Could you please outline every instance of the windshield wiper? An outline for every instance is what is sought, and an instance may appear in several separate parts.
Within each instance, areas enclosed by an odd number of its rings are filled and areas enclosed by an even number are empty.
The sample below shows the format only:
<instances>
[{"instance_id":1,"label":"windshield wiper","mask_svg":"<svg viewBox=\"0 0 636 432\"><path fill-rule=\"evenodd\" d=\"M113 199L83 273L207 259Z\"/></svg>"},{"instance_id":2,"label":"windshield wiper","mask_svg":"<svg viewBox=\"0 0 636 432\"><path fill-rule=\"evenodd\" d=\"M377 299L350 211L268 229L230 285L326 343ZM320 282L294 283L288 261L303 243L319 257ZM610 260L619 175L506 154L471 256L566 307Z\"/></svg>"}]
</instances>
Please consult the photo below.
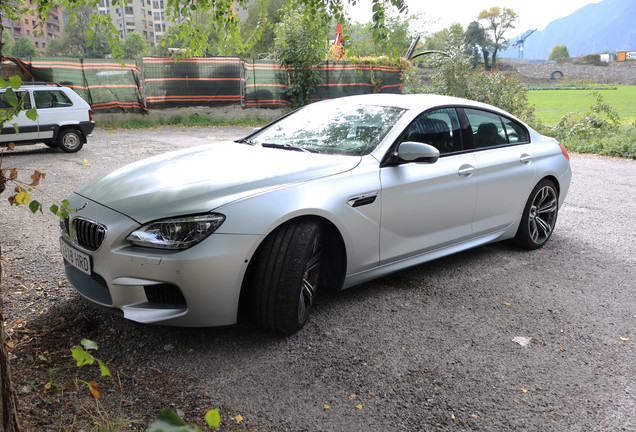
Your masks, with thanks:
<instances>
[{"instance_id":1,"label":"windshield wiper","mask_svg":"<svg viewBox=\"0 0 636 432\"><path fill-rule=\"evenodd\" d=\"M289 144L267 143L262 143L261 145L262 147L271 148L290 150L305 152L309 153L313 153L314 151L309 150L309 149Z\"/></svg>"},{"instance_id":2,"label":"windshield wiper","mask_svg":"<svg viewBox=\"0 0 636 432\"><path fill-rule=\"evenodd\" d=\"M235 141L237 143L243 143L251 145L254 145L255 143L256 142L251 139L247 138L242 138Z\"/></svg>"}]
</instances>

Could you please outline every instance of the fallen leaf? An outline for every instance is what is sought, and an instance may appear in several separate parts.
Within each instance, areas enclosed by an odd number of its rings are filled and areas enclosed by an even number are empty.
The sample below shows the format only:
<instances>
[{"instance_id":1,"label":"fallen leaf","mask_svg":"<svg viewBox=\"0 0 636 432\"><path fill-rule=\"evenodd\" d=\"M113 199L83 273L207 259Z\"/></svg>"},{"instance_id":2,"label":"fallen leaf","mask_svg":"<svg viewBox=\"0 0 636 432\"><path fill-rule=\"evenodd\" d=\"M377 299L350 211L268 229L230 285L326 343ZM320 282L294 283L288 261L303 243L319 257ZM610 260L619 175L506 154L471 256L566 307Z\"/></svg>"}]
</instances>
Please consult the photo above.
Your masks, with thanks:
<instances>
[{"instance_id":1,"label":"fallen leaf","mask_svg":"<svg viewBox=\"0 0 636 432\"><path fill-rule=\"evenodd\" d=\"M95 381L91 381L88 385L89 385L89 389L91 394L94 398L95 399L99 399L100 395L99 391L97 389L98 385Z\"/></svg>"},{"instance_id":2,"label":"fallen leaf","mask_svg":"<svg viewBox=\"0 0 636 432\"><path fill-rule=\"evenodd\" d=\"M360 410L364 409L363 408L362 404L358 404L357 406L356 404L356 408Z\"/></svg>"},{"instance_id":3,"label":"fallen leaf","mask_svg":"<svg viewBox=\"0 0 636 432\"><path fill-rule=\"evenodd\" d=\"M240 415L238 415L234 417L235 421L238 423L242 422L245 419Z\"/></svg>"},{"instance_id":4,"label":"fallen leaf","mask_svg":"<svg viewBox=\"0 0 636 432\"><path fill-rule=\"evenodd\" d=\"M348 399L351 400L355 399L357 396L356 394L351 394L353 395L350 395Z\"/></svg>"},{"instance_id":5,"label":"fallen leaf","mask_svg":"<svg viewBox=\"0 0 636 432\"><path fill-rule=\"evenodd\" d=\"M623 337L619 337L620 340L623 341L628 341L631 339Z\"/></svg>"},{"instance_id":6,"label":"fallen leaf","mask_svg":"<svg viewBox=\"0 0 636 432\"><path fill-rule=\"evenodd\" d=\"M507 306L511 306L513 304L508 302L503 302L503 304Z\"/></svg>"},{"instance_id":7,"label":"fallen leaf","mask_svg":"<svg viewBox=\"0 0 636 432\"><path fill-rule=\"evenodd\" d=\"M323 408L326 410L331 408L330 405L324 404L323 403Z\"/></svg>"},{"instance_id":8,"label":"fallen leaf","mask_svg":"<svg viewBox=\"0 0 636 432\"><path fill-rule=\"evenodd\" d=\"M477 414L472 414L471 417L475 419L478 418Z\"/></svg>"},{"instance_id":9,"label":"fallen leaf","mask_svg":"<svg viewBox=\"0 0 636 432\"><path fill-rule=\"evenodd\" d=\"M527 389L523 388L521 388L521 390L523 393L527 393L529 391Z\"/></svg>"}]
</instances>

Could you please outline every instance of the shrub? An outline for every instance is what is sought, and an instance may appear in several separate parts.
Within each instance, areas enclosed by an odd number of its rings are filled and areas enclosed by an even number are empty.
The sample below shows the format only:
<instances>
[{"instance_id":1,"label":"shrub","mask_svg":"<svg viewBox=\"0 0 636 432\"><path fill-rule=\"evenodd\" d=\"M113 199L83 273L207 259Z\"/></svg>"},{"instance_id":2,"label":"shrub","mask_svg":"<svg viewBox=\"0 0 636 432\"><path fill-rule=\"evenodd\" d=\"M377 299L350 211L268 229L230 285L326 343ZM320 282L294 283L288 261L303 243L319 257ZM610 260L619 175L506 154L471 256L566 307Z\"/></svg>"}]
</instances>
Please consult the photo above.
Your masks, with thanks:
<instances>
[{"instance_id":1,"label":"shrub","mask_svg":"<svg viewBox=\"0 0 636 432\"><path fill-rule=\"evenodd\" d=\"M534 117L534 110L529 104L527 94L527 90L524 85L519 74L511 72L503 72L495 69L489 71L483 70L468 75L468 90L469 98L498 107L528 122L532 121Z\"/></svg>"},{"instance_id":2,"label":"shrub","mask_svg":"<svg viewBox=\"0 0 636 432\"><path fill-rule=\"evenodd\" d=\"M636 126L633 124L620 127L613 132L600 133L590 137L573 136L563 141L564 146L570 151L585 153L592 153L601 155L614 156L636 159Z\"/></svg>"},{"instance_id":3,"label":"shrub","mask_svg":"<svg viewBox=\"0 0 636 432\"><path fill-rule=\"evenodd\" d=\"M564 115L552 132L559 140L566 140L575 138L584 139L606 134L617 130L620 124L620 117L614 108L610 105L604 102L600 93L596 92L592 92L587 95L595 96L596 102L587 113L574 112Z\"/></svg>"}]
</instances>

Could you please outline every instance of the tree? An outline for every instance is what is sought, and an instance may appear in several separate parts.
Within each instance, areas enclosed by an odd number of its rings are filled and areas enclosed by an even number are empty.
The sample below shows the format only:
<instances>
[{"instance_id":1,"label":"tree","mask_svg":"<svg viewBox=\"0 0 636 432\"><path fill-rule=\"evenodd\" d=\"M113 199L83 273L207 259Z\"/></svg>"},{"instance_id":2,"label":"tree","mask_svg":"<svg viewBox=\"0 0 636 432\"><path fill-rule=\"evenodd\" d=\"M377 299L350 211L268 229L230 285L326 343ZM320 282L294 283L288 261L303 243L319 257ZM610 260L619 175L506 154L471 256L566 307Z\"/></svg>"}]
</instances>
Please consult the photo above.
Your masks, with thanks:
<instances>
[{"instance_id":1,"label":"tree","mask_svg":"<svg viewBox=\"0 0 636 432\"><path fill-rule=\"evenodd\" d=\"M16 57L23 57L23 58L40 56L40 52L27 36L22 36L16 40L12 50L12 55Z\"/></svg>"},{"instance_id":2,"label":"tree","mask_svg":"<svg viewBox=\"0 0 636 432\"><path fill-rule=\"evenodd\" d=\"M62 34L58 37L53 38L47 45L47 55L52 56L80 57L95 58L102 58L111 53L111 49L108 42L107 30L104 25L95 25L91 22L96 14L95 9L89 6L79 6L72 11L73 20L65 26Z\"/></svg>"},{"instance_id":3,"label":"tree","mask_svg":"<svg viewBox=\"0 0 636 432\"><path fill-rule=\"evenodd\" d=\"M136 59L148 54L150 50L147 43L139 32L134 31L127 34L124 44L124 58Z\"/></svg>"},{"instance_id":4,"label":"tree","mask_svg":"<svg viewBox=\"0 0 636 432\"><path fill-rule=\"evenodd\" d=\"M275 36L274 31L275 27L284 18L280 12L287 4L289 0L257 0L249 3L247 19L241 22L240 29L241 38L244 40L250 40L258 36L250 48L245 51L244 56L252 58L257 58L262 55L267 55L274 52L274 42ZM258 35L259 29L261 33Z\"/></svg>"},{"instance_id":5,"label":"tree","mask_svg":"<svg viewBox=\"0 0 636 432\"><path fill-rule=\"evenodd\" d=\"M13 50L14 42L10 35L9 31L8 30L4 29L2 33L2 45L3 43L2 54L4 56L12 56L13 54Z\"/></svg>"},{"instance_id":6,"label":"tree","mask_svg":"<svg viewBox=\"0 0 636 432\"><path fill-rule=\"evenodd\" d=\"M557 60L567 58L571 57L570 56L567 47L564 45L558 45L554 46L548 58L550 60Z\"/></svg>"},{"instance_id":7,"label":"tree","mask_svg":"<svg viewBox=\"0 0 636 432\"><path fill-rule=\"evenodd\" d=\"M478 21L473 21L468 26L465 33L465 39L468 52L471 57L473 68L475 68L479 62L480 51L483 58L484 66L487 70L489 67L488 60L492 43L492 42L488 37L484 28L480 25Z\"/></svg>"},{"instance_id":8,"label":"tree","mask_svg":"<svg viewBox=\"0 0 636 432\"><path fill-rule=\"evenodd\" d=\"M486 29L490 34L490 38L492 42L492 67L496 66L498 50L507 48L508 43L504 36L505 32L510 29L515 29L514 24L518 18L518 16L513 10L509 8L492 7L488 10L484 10L478 15L478 19L486 21L487 24Z\"/></svg>"},{"instance_id":9,"label":"tree","mask_svg":"<svg viewBox=\"0 0 636 432\"><path fill-rule=\"evenodd\" d=\"M373 36L373 24L367 23L355 23L350 27L348 32L350 37L347 46L347 54L353 56L383 56L394 57L405 56L412 41L418 36L423 36L424 21L423 20L423 14L411 14L407 16L395 15L390 15L386 18L387 26L387 36L391 41L391 46L378 46Z\"/></svg>"},{"instance_id":10,"label":"tree","mask_svg":"<svg viewBox=\"0 0 636 432\"><path fill-rule=\"evenodd\" d=\"M288 78L289 82L286 89L286 94L290 97L293 107L298 107L310 103L315 92L315 87L322 82L316 66L321 63L325 53L325 30L307 17L301 14L293 7L289 7L285 10L283 19L275 28L275 51L279 64L288 71Z\"/></svg>"}]
</instances>

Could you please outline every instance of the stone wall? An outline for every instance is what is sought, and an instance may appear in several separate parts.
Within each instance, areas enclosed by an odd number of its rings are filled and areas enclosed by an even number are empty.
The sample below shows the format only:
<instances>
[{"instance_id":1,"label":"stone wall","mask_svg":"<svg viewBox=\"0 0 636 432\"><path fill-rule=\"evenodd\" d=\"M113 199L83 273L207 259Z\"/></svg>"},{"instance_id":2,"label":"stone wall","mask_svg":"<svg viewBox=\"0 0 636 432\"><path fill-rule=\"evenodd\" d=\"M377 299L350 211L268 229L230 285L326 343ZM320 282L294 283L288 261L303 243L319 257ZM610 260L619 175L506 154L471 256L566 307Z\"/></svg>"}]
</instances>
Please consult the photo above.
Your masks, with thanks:
<instances>
[{"instance_id":1,"label":"stone wall","mask_svg":"<svg viewBox=\"0 0 636 432\"><path fill-rule=\"evenodd\" d=\"M502 60L506 70L515 70L525 79L530 81L534 80L543 81L558 81L562 80L583 81L590 83L622 85L636 85L636 61L616 62L610 62L608 66L602 66L580 65L568 63L506 63Z\"/></svg>"}]
</instances>

